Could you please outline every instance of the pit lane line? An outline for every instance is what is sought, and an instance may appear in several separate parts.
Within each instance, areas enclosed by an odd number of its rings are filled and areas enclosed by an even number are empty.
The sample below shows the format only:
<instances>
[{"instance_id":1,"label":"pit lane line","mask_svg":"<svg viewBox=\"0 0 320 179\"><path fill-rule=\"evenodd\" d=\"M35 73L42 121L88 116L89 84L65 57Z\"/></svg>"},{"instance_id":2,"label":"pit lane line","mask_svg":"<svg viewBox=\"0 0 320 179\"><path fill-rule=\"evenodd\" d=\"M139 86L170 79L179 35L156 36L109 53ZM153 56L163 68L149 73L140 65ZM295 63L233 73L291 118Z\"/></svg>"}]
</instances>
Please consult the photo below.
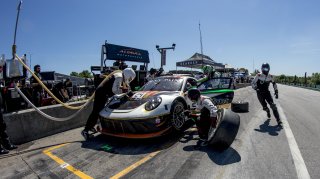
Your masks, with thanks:
<instances>
[{"instance_id":1,"label":"pit lane line","mask_svg":"<svg viewBox=\"0 0 320 179\"><path fill-rule=\"evenodd\" d=\"M174 142L170 142L167 144L163 145L160 149L160 150L153 152L148 155L137 162L133 164L121 171L117 174L111 177L110 179L117 179L122 177L129 173L135 169L148 161L153 158L162 151L163 151L163 148L166 148L174 144ZM196 128L191 128L186 131L191 132L197 131Z\"/></svg>"},{"instance_id":2,"label":"pit lane line","mask_svg":"<svg viewBox=\"0 0 320 179\"><path fill-rule=\"evenodd\" d=\"M67 169L79 177L85 179L92 179L94 178L86 174L75 168L58 157L52 154L51 151L62 147L69 144L70 143L66 143L64 144L63 144L51 147L45 150L43 150L43 153L48 156L60 165L61 168L65 168ZM148 161L154 157L158 154L165 148L172 145L173 142L167 143L169 144L164 145L158 150L149 154L145 157L126 168L115 175L110 178L112 179L117 179L124 176L143 164ZM192 128L187 131L189 132L193 132L197 130L194 128Z\"/></svg>"},{"instance_id":3,"label":"pit lane line","mask_svg":"<svg viewBox=\"0 0 320 179\"><path fill-rule=\"evenodd\" d=\"M299 179L310 179L310 176L304 161L298 146L291 129L287 119L282 108L278 102L278 109L281 120L282 118L283 126L284 130L288 141L290 150L292 155L294 164L296 169L297 175Z\"/></svg>"},{"instance_id":4,"label":"pit lane line","mask_svg":"<svg viewBox=\"0 0 320 179\"><path fill-rule=\"evenodd\" d=\"M68 143L63 144L59 145L52 147L51 147L43 151L44 154L48 156L60 165L61 168L65 168L70 171L74 174L83 179L93 179L92 177L86 174L75 168L58 157L52 154L51 151L62 147L66 145L68 145Z\"/></svg>"}]
</instances>

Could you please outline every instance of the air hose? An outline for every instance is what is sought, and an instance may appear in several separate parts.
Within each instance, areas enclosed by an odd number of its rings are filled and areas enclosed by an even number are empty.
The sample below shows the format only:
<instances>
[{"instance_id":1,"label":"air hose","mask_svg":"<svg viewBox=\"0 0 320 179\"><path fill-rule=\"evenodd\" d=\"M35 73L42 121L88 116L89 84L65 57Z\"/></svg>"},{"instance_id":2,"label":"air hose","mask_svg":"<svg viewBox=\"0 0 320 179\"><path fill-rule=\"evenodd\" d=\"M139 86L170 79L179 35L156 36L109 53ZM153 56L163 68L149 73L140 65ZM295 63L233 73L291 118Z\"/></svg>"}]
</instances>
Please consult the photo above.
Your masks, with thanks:
<instances>
[{"instance_id":1,"label":"air hose","mask_svg":"<svg viewBox=\"0 0 320 179\"><path fill-rule=\"evenodd\" d=\"M83 111L84 108L85 110L85 106L87 106L90 102L90 100L87 100L85 104L81 106L84 106L79 110L73 114L67 117L61 118L51 117L53 116L48 115L43 112L32 103L21 91L15 83L14 82L14 86L15 88L25 101L30 105L40 114L46 118L50 119L50 120L62 122L60 121L66 121L71 119L78 115L79 113Z\"/></svg>"},{"instance_id":2,"label":"air hose","mask_svg":"<svg viewBox=\"0 0 320 179\"><path fill-rule=\"evenodd\" d=\"M80 106L71 106L61 101L56 97L52 93L42 82L32 71L18 56L19 55L15 55L16 57L19 61L32 75L48 94L52 97L59 103L65 107L69 109L82 109L87 103L84 104ZM104 84L112 75L118 72L122 72L120 70L116 70L107 76L105 78L99 85L100 86ZM95 93L93 93L93 94L88 100L88 102L92 100L94 97Z\"/></svg>"}]
</instances>

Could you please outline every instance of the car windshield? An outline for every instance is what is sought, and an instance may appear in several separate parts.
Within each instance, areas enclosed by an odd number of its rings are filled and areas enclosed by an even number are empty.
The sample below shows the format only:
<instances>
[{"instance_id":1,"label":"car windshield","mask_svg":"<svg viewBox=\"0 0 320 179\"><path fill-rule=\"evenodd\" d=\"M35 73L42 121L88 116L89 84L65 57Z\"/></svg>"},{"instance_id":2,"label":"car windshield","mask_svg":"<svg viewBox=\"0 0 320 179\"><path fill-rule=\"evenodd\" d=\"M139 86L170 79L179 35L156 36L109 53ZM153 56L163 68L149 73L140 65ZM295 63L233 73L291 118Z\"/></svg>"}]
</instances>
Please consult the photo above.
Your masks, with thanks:
<instances>
[{"instance_id":1,"label":"car windshield","mask_svg":"<svg viewBox=\"0 0 320 179\"><path fill-rule=\"evenodd\" d=\"M145 84L140 90L141 91L180 91L182 86L183 80L184 79L178 78L159 78L152 80Z\"/></svg>"},{"instance_id":2,"label":"car windshield","mask_svg":"<svg viewBox=\"0 0 320 179\"><path fill-rule=\"evenodd\" d=\"M201 84L200 85L198 88L199 90L214 89L226 89L230 88L230 84L231 80L230 78L213 78L215 79L211 79Z\"/></svg>"}]
</instances>

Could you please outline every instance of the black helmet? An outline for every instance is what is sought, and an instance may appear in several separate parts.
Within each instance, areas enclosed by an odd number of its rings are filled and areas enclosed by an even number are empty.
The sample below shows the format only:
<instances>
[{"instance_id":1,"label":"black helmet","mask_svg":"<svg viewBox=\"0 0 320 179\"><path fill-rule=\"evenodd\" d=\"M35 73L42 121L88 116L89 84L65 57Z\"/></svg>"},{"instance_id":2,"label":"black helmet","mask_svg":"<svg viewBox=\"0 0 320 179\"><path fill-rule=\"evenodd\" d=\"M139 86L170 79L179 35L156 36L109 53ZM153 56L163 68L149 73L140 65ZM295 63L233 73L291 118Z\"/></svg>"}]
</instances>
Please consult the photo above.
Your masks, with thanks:
<instances>
[{"instance_id":1,"label":"black helmet","mask_svg":"<svg viewBox=\"0 0 320 179\"><path fill-rule=\"evenodd\" d=\"M190 89L188 92L188 98L192 101L197 101L200 97L200 91L197 89Z\"/></svg>"},{"instance_id":2,"label":"black helmet","mask_svg":"<svg viewBox=\"0 0 320 179\"><path fill-rule=\"evenodd\" d=\"M268 75L268 74L270 70L270 65L267 63L263 63L261 67L261 70L263 74Z\"/></svg>"},{"instance_id":3,"label":"black helmet","mask_svg":"<svg viewBox=\"0 0 320 179\"><path fill-rule=\"evenodd\" d=\"M149 72L151 75L156 73L158 71L156 69L152 68L151 68Z\"/></svg>"}]
</instances>

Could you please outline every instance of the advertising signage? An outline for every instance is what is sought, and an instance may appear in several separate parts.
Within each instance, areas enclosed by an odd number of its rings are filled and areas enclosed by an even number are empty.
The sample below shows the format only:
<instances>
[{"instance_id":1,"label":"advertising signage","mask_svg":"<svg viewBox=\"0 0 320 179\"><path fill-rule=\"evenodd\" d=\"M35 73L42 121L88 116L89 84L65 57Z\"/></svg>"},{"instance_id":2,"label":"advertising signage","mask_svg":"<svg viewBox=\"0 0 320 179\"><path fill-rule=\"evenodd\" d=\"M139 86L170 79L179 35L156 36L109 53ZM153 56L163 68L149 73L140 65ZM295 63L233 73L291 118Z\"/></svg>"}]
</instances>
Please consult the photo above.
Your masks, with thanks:
<instances>
[{"instance_id":1,"label":"advertising signage","mask_svg":"<svg viewBox=\"0 0 320 179\"><path fill-rule=\"evenodd\" d=\"M194 60L196 61L186 61L178 62L177 61L176 66L191 66L196 65L204 63L203 62L199 60Z\"/></svg>"},{"instance_id":2,"label":"advertising signage","mask_svg":"<svg viewBox=\"0 0 320 179\"><path fill-rule=\"evenodd\" d=\"M107 59L114 60L131 61L135 62L148 63L150 62L149 58L149 54L148 51L134 48L116 45L112 44L107 44L107 43L105 44Z\"/></svg>"}]
</instances>

